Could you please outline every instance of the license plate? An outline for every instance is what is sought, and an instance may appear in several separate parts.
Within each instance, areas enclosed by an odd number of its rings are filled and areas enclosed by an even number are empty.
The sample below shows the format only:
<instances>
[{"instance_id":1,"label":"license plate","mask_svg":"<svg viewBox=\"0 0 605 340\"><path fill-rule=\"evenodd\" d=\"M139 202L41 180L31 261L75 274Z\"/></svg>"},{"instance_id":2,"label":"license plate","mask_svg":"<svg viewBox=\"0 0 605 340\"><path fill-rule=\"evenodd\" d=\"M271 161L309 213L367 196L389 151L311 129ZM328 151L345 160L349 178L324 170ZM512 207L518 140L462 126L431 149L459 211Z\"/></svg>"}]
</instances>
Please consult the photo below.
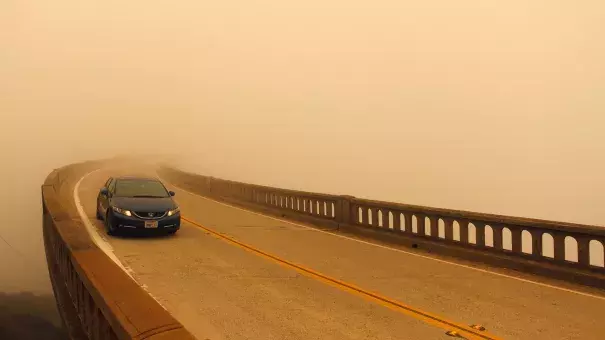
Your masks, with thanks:
<instances>
[{"instance_id":1,"label":"license plate","mask_svg":"<svg viewBox=\"0 0 605 340\"><path fill-rule=\"evenodd\" d=\"M158 222L156 221L145 221L145 228L157 228L158 226Z\"/></svg>"}]
</instances>

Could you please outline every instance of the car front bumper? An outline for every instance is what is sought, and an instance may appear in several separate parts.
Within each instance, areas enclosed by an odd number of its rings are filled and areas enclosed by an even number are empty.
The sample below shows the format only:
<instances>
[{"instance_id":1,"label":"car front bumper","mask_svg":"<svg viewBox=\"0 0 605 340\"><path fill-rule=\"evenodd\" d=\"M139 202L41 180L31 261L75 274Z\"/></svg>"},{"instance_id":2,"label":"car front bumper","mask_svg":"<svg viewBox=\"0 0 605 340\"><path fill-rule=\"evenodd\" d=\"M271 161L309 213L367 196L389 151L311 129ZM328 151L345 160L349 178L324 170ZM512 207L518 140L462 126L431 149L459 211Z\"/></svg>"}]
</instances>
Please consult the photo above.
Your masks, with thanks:
<instances>
[{"instance_id":1,"label":"car front bumper","mask_svg":"<svg viewBox=\"0 0 605 340\"><path fill-rule=\"evenodd\" d=\"M145 228L145 221L151 221L149 220L145 220L137 217L131 216L127 216L115 213L114 213L112 217L112 224L116 229L121 230L129 230L127 229L136 230L162 230L167 231L176 230L180 229L181 218L180 213L176 214L176 215L153 220L153 221L157 221L157 228Z\"/></svg>"}]
</instances>

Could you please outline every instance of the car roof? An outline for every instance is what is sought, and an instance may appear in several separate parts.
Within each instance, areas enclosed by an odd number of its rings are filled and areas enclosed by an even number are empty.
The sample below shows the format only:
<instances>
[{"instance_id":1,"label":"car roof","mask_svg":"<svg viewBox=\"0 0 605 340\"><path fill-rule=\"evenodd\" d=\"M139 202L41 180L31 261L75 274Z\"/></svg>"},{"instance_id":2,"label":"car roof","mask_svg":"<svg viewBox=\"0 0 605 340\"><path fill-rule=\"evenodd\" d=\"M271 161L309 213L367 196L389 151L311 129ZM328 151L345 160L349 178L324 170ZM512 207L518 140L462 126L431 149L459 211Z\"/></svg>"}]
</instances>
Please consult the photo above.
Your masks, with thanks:
<instances>
[{"instance_id":1,"label":"car roof","mask_svg":"<svg viewBox=\"0 0 605 340\"><path fill-rule=\"evenodd\" d=\"M156 181L160 182L161 181L157 178L152 177L136 176L121 176L117 177L113 177L117 180L141 180Z\"/></svg>"}]
</instances>

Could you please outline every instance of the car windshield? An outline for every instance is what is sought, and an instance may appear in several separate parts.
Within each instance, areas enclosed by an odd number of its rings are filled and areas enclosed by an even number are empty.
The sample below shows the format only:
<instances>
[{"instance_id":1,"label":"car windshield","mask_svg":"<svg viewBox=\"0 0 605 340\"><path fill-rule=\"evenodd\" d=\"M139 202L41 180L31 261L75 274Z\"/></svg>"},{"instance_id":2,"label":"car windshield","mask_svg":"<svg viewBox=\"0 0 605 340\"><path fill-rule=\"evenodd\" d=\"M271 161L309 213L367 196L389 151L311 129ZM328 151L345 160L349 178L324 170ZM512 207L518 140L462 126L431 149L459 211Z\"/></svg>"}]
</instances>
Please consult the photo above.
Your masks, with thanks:
<instances>
[{"instance_id":1,"label":"car windshield","mask_svg":"<svg viewBox=\"0 0 605 340\"><path fill-rule=\"evenodd\" d=\"M135 179L121 179L116 182L115 196L122 197L149 197L153 198L167 197L170 195L165 188L160 182L155 180Z\"/></svg>"}]
</instances>

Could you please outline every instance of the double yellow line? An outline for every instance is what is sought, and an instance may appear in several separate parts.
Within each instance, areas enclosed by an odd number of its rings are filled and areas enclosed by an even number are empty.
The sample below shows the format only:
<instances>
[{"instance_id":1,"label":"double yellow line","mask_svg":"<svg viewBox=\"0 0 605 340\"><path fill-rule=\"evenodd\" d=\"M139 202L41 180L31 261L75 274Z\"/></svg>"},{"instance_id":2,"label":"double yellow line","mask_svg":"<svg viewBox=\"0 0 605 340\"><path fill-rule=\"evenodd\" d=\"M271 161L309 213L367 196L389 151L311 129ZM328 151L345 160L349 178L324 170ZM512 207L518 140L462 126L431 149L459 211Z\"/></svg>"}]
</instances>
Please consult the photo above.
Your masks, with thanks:
<instances>
[{"instance_id":1,"label":"double yellow line","mask_svg":"<svg viewBox=\"0 0 605 340\"><path fill-rule=\"evenodd\" d=\"M236 240L230 237L215 231L183 216L183 220L204 230L230 243L295 270L301 273L329 284L345 291L362 296L389 308L410 316L437 327L444 329L448 335L463 339L472 339L499 340L500 338L483 331L464 325L459 324L436 315L405 304L400 302L334 278L286 260L265 252L259 249Z\"/></svg>"}]
</instances>

